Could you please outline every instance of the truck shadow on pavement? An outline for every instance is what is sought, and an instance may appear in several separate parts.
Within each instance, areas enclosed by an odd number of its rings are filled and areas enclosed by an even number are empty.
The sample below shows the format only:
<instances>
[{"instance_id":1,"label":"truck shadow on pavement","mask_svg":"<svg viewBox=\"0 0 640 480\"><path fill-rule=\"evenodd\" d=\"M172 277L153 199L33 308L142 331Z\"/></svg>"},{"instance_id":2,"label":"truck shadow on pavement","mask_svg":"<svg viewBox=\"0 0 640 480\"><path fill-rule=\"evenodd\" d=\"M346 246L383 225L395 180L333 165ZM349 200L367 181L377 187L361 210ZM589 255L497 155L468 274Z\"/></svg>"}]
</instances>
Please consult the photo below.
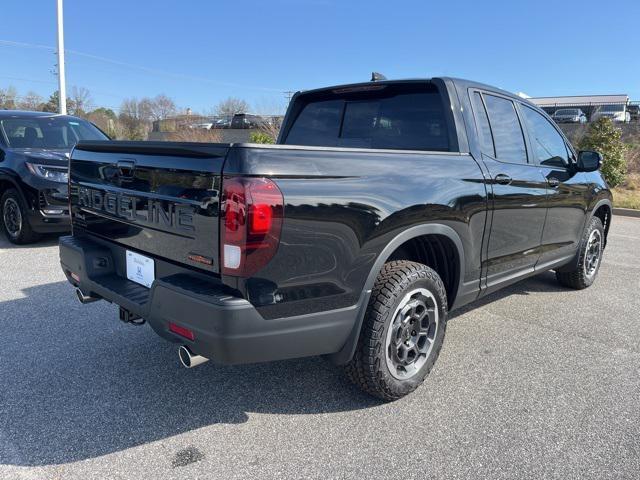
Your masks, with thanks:
<instances>
[{"instance_id":1,"label":"truck shadow on pavement","mask_svg":"<svg viewBox=\"0 0 640 480\"><path fill-rule=\"evenodd\" d=\"M534 293L558 293L567 292L568 288L560 285L556 280L555 273L550 270L511 285L493 293L472 302L452 312L449 316L448 320L452 320L466 313L496 301L502 298L514 295L520 295L525 296Z\"/></svg>"},{"instance_id":2,"label":"truck shadow on pavement","mask_svg":"<svg viewBox=\"0 0 640 480\"><path fill-rule=\"evenodd\" d=\"M157 337L148 326L136 327L118 322L116 307L103 301L84 306L76 302L72 287L63 281L22 290L24 296L0 303L0 324L4 333L0 338L0 463L22 466L40 466L73 462L105 455L215 424L240 424L247 421L251 413L300 415L339 412L375 407L381 404L352 386L337 368L322 359L316 358L229 367L208 363L189 371L179 366L176 346ZM469 310L511 294L520 294L552 287L546 279L531 279L472 305Z\"/></svg>"},{"instance_id":3,"label":"truck shadow on pavement","mask_svg":"<svg viewBox=\"0 0 640 480\"><path fill-rule=\"evenodd\" d=\"M64 281L21 290L24 297L0 303L0 325L5 333L0 340L0 464L36 466L66 463L97 457L214 424L239 424L248 421L248 412L302 415L346 411L376 406L379 402L363 393L349 383L339 370L323 359L317 358L238 366L221 366L210 362L188 371L179 365L176 345L162 340L147 326L139 327L123 324L118 320L116 307L103 301L84 306L75 301L72 287Z\"/></svg>"}]
</instances>

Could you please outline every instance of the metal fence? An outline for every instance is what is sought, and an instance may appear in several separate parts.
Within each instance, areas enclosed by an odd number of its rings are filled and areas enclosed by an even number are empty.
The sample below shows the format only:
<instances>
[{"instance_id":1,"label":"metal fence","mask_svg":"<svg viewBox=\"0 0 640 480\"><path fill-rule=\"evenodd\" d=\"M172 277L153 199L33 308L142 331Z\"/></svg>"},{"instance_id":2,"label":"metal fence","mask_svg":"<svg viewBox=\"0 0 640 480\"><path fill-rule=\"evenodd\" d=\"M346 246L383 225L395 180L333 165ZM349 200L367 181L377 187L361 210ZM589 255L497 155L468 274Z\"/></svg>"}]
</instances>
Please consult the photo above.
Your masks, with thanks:
<instances>
[{"instance_id":1,"label":"metal fence","mask_svg":"<svg viewBox=\"0 0 640 480\"><path fill-rule=\"evenodd\" d=\"M585 123L595 121L603 117L610 118L612 121L622 123L640 123L640 102L626 102L624 103L566 103L544 104L538 104L538 106L547 112L558 123Z\"/></svg>"},{"instance_id":2,"label":"metal fence","mask_svg":"<svg viewBox=\"0 0 640 480\"><path fill-rule=\"evenodd\" d=\"M153 121L152 132L176 132L181 130L190 129L217 130L215 129L256 129L263 125L274 125L278 128L282 122L282 116L274 115L237 114L233 116L211 116L189 115L181 115L160 120Z\"/></svg>"}]
</instances>

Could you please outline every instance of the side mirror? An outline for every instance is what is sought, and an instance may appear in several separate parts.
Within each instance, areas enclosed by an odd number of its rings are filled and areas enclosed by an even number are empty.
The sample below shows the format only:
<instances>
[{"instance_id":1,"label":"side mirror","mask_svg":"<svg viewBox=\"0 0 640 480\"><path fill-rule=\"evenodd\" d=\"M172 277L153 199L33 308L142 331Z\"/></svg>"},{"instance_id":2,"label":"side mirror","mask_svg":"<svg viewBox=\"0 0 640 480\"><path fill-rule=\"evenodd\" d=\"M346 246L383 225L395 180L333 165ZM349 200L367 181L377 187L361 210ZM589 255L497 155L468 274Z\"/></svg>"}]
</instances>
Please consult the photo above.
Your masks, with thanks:
<instances>
[{"instance_id":1,"label":"side mirror","mask_svg":"<svg viewBox=\"0 0 640 480\"><path fill-rule=\"evenodd\" d=\"M592 172L598 170L602 165L603 159L602 155L598 152L592 151L580 151L578 154L576 169L582 172Z\"/></svg>"}]
</instances>

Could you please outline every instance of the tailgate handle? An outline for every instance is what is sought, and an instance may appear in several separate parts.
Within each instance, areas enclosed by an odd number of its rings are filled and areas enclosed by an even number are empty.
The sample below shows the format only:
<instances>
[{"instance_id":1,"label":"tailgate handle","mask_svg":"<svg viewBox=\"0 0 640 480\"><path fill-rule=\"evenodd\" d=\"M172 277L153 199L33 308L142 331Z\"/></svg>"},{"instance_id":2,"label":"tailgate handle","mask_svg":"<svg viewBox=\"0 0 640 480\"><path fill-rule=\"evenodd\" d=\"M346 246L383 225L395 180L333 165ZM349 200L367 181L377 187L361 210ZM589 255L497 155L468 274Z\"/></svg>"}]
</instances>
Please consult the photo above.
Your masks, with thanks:
<instances>
[{"instance_id":1,"label":"tailgate handle","mask_svg":"<svg viewBox=\"0 0 640 480\"><path fill-rule=\"evenodd\" d=\"M121 160L117 162L117 166L119 173L120 178L130 179L134 177L133 176L135 169L135 160Z\"/></svg>"}]
</instances>

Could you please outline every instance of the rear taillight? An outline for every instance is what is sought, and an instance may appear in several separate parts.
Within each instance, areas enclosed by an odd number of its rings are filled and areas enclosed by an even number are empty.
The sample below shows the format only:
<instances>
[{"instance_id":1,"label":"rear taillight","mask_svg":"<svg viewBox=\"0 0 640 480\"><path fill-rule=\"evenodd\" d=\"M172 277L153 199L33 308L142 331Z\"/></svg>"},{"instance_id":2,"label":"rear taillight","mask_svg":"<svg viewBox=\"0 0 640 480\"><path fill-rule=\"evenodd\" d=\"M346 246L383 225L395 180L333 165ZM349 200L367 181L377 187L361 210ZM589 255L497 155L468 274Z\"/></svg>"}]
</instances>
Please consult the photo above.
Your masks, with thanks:
<instances>
[{"instance_id":1,"label":"rear taillight","mask_svg":"<svg viewBox=\"0 0 640 480\"><path fill-rule=\"evenodd\" d=\"M281 191L272 180L265 178L237 177L228 177L223 179L223 185L221 225L221 265L223 274L244 277L251 276L267 264L275 254L278 247L283 219L284 201Z\"/></svg>"}]
</instances>

